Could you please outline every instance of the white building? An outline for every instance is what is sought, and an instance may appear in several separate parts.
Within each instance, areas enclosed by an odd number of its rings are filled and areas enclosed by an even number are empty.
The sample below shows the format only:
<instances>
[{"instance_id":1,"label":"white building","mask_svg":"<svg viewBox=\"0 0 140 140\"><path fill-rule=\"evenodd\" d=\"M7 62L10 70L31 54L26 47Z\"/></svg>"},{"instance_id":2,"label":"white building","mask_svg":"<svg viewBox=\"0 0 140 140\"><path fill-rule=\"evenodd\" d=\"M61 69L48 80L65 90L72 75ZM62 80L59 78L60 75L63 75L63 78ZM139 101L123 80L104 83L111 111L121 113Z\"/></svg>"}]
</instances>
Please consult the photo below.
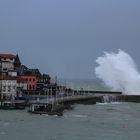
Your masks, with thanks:
<instances>
[{"instance_id":1,"label":"white building","mask_svg":"<svg viewBox=\"0 0 140 140\"><path fill-rule=\"evenodd\" d=\"M6 98L10 98L14 99L15 96L16 98L17 92L17 82L16 78L12 77L3 77L5 78L1 78L0 81L0 89L1 93L0 91L1 97L1 99Z\"/></svg>"},{"instance_id":2,"label":"white building","mask_svg":"<svg viewBox=\"0 0 140 140\"><path fill-rule=\"evenodd\" d=\"M19 86L18 83L19 85L17 78L17 71L18 69L21 65L20 59L19 59L18 55L8 54L0 54L0 98L2 99L7 98L5 99L9 98L11 99L17 96L18 90L17 90L20 85L20 89L21 89L25 88L23 87L23 83L21 82Z\"/></svg>"},{"instance_id":3,"label":"white building","mask_svg":"<svg viewBox=\"0 0 140 140\"><path fill-rule=\"evenodd\" d=\"M9 61L1 61L1 65L0 63L1 67L1 71L2 73L6 73L10 70L13 70L14 68L14 64Z\"/></svg>"},{"instance_id":4,"label":"white building","mask_svg":"<svg viewBox=\"0 0 140 140\"><path fill-rule=\"evenodd\" d=\"M27 85L26 80L21 78L17 78L17 96L22 96L22 94L23 90L27 90Z\"/></svg>"},{"instance_id":5,"label":"white building","mask_svg":"<svg viewBox=\"0 0 140 140\"><path fill-rule=\"evenodd\" d=\"M17 70L21 65L21 63L18 55L8 54L0 54L0 75L5 75L3 76L8 75L8 71L15 70Z\"/></svg>"}]
</instances>

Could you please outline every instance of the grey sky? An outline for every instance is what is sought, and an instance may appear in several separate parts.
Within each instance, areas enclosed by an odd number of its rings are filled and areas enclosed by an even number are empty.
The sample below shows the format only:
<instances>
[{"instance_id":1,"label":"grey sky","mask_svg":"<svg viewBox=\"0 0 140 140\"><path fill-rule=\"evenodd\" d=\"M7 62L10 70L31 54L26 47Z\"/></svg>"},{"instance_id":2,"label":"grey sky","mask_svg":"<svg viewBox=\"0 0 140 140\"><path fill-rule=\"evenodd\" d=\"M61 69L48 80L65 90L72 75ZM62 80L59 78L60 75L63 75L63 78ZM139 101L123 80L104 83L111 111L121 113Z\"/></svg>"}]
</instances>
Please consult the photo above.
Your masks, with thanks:
<instances>
[{"instance_id":1,"label":"grey sky","mask_svg":"<svg viewBox=\"0 0 140 140\"><path fill-rule=\"evenodd\" d=\"M94 78L94 73L95 61L97 57L102 55L104 51L117 51L117 49L121 49L129 53L134 59L139 66L140 64L140 53L139 49L140 43L140 0L0 0L0 53L16 53L18 52L23 63L30 67L39 68L41 72L45 72L55 76L67 78Z\"/></svg>"}]
</instances>

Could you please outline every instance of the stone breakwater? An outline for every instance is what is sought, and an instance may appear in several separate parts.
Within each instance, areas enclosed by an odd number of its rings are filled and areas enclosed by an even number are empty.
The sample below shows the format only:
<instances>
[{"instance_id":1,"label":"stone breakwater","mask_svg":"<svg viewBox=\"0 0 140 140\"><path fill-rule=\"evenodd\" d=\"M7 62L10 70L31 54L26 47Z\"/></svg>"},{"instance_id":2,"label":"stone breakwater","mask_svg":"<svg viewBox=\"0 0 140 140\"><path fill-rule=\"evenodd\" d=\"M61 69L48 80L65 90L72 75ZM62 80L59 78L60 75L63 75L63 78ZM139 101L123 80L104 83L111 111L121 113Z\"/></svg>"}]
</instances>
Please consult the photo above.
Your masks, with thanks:
<instances>
[{"instance_id":1,"label":"stone breakwater","mask_svg":"<svg viewBox=\"0 0 140 140\"><path fill-rule=\"evenodd\" d=\"M119 102L131 102L140 103L140 96L134 95L119 95L111 94L113 95L107 94L97 94L95 95L81 96L65 98L61 100L57 100L54 102L50 103L43 101L38 102L34 102L30 104L30 112L36 114L42 114L55 115L62 116L64 111L65 110L69 110L73 109L73 105L76 104L93 105L97 103L97 102L102 103Z\"/></svg>"}]
</instances>

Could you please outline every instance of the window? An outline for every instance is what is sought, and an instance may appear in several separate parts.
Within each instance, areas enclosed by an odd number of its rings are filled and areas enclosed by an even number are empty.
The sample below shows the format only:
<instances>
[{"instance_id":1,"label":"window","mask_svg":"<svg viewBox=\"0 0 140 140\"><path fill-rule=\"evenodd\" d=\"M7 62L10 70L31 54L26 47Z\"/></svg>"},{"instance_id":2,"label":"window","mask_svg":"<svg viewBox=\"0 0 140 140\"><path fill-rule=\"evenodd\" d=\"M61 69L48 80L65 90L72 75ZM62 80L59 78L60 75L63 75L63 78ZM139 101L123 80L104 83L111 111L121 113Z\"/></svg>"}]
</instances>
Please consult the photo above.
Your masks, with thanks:
<instances>
[{"instance_id":1,"label":"window","mask_svg":"<svg viewBox=\"0 0 140 140\"><path fill-rule=\"evenodd\" d=\"M30 83L32 81L31 77L30 79Z\"/></svg>"},{"instance_id":2,"label":"window","mask_svg":"<svg viewBox=\"0 0 140 140\"><path fill-rule=\"evenodd\" d=\"M33 81L35 81L35 78L33 78Z\"/></svg>"},{"instance_id":3,"label":"window","mask_svg":"<svg viewBox=\"0 0 140 140\"><path fill-rule=\"evenodd\" d=\"M29 89L32 89L32 87L33 86L29 85Z\"/></svg>"},{"instance_id":4,"label":"window","mask_svg":"<svg viewBox=\"0 0 140 140\"><path fill-rule=\"evenodd\" d=\"M16 86L13 86L14 91L16 88Z\"/></svg>"},{"instance_id":5,"label":"window","mask_svg":"<svg viewBox=\"0 0 140 140\"><path fill-rule=\"evenodd\" d=\"M7 68L3 68L3 71L7 71Z\"/></svg>"},{"instance_id":6,"label":"window","mask_svg":"<svg viewBox=\"0 0 140 140\"><path fill-rule=\"evenodd\" d=\"M3 92L7 91L6 90L6 86L3 86Z\"/></svg>"},{"instance_id":7,"label":"window","mask_svg":"<svg viewBox=\"0 0 140 140\"><path fill-rule=\"evenodd\" d=\"M35 85L33 85L33 89L35 90Z\"/></svg>"},{"instance_id":8,"label":"window","mask_svg":"<svg viewBox=\"0 0 140 140\"><path fill-rule=\"evenodd\" d=\"M12 91L11 90L11 86L8 86L8 92Z\"/></svg>"}]
</instances>

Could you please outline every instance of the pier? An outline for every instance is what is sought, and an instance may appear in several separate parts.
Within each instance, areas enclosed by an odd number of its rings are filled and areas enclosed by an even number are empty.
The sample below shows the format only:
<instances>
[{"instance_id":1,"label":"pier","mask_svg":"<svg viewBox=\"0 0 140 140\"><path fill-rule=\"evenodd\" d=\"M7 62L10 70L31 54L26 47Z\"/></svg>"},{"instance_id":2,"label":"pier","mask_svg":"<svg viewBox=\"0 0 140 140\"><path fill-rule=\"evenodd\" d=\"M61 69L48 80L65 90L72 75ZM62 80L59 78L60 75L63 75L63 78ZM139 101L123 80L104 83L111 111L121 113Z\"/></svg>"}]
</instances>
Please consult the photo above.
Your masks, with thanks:
<instances>
[{"instance_id":1,"label":"pier","mask_svg":"<svg viewBox=\"0 0 140 140\"><path fill-rule=\"evenodd\" d=\"M97 93L97 91L90 93L80 91L78 92L74 92L76 94L73 94L73 92L71 94L63 95L59 94L61 95L49 96L42 95L36 96L38 95L32 95L31 97L36 99L29 102L30 106L29 112L37 114L42 114L57 115L62 116L64 110L67 109L71 109L73 104L77 104L92 105L97 103L98 102L105 102L116 101L119 95L120 97L121 93L122 92L111 92L109 91L107 95L107 91L105 92L104 90L103 92L101 91L99 95L99 90Z\"/></svg>"}]
</instances>

